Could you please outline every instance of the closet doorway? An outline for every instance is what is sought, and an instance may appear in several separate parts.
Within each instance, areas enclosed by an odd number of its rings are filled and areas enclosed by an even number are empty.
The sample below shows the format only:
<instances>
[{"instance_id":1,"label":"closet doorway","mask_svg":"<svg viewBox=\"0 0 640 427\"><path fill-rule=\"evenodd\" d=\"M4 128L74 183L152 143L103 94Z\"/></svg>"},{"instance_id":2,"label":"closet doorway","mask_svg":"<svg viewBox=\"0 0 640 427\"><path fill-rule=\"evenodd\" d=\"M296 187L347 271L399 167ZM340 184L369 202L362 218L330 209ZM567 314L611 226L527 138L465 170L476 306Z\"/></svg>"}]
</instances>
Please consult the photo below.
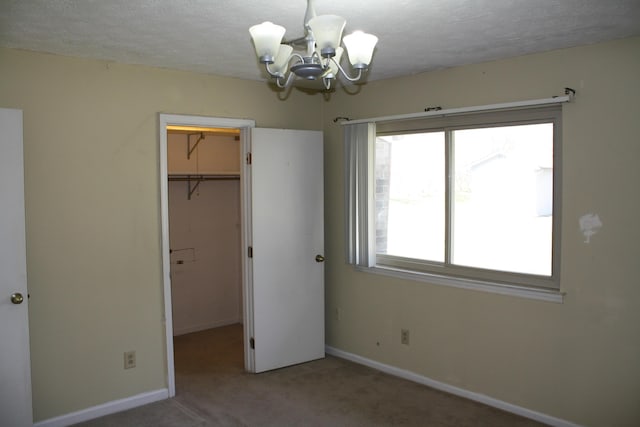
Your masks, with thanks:
<instances>
[{"instance_id":1,"label":"closet doorway","mask_svg":"<svg viewBox=\"0 0 640 427\"><path fill-rule=\"evenodd\" d=\"M172 322L176 362L177 381L180 385L180 368L186 357L190 364L189 370L204 372L208 367L194 364L216 363L216 353L229 353L229 347L233 344L235 359L232 365L243 366L242 343L242 323L243 319L241 241L240 129L187 126L167 126L167 173Z\"/></svg>"},{"instance_id":2,"label":"closet doorway","mask_svg":"<svg viewBox=\"0 0 640 427\"><path fill-rule=\"evenodd\" d=\"M321 131L255 128L254 120L161 114L159 118L160 170L160 212L162 228L162 255L167 378L169 397L175 396L174 347L173 328L171 246L169 236L169 179L167 131L176 125L207 128L240 129L240 173L241 237L242 323L244 368L246 372L256 373L302 363L324 357L324 274L323 139ZM187 198L196 194L205 177L200 164L197 177L175 173L174 179L186 179ZM187 141L187 153L195 151L195 141ZM176 265L184 265L186 261L174 255ZM223 178L217 173L210 173L210 178ZM192 246L186 245L184 252L188 254ZM193 139L201 136L194 132Z\"/></svg>"}]
</instances>

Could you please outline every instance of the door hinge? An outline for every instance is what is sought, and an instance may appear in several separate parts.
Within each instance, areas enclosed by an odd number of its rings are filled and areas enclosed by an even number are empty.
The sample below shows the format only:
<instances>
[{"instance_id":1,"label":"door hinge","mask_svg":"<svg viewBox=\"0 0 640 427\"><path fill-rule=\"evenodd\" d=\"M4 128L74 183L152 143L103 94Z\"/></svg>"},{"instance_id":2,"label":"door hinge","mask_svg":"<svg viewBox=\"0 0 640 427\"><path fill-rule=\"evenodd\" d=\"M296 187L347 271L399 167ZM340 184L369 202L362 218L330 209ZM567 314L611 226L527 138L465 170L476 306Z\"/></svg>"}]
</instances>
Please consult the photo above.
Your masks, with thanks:
<instances>
[{"instance_id":1,"label":"door hinge","mask_svg":"<svg viewBox=\"0 0 640 427\"><path fill-rule=\"evenodd\" d=\"M249 344L251 349L255 349L255 340L252 336L249 341Z\"/></svg>"},{"instance_id":2,"label":"door hinge","mask_svg":"<svg viewBox=\"0 0 640 427\"><path fill-rule=\"evenodd\" d=\"M247 165L251 165L252 163L252 156L251 152L248 152L246 158L246 163Z\"/></svg>"},{"instance_id":3,"label":"door hinge","mask_svg":"<svg viewBox=\"0 0 640 427\"><path fill-rule=\"evenodd\" d=\"M248 249L248 257L251 258L253 257L253 250L252 246L249 246Z\"/></svg>"}]
</instances>

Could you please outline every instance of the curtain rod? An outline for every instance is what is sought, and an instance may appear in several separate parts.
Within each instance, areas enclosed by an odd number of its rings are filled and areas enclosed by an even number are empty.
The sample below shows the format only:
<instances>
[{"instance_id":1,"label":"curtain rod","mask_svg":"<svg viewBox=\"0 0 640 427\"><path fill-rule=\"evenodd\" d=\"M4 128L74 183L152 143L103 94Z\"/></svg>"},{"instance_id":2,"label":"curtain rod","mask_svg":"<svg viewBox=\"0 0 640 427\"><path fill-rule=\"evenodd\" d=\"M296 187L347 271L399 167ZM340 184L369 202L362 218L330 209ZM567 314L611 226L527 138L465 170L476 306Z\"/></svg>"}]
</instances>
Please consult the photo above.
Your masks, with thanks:
<instances>
[{"instance_id":1,"label":"curtain rod","mask_svg":"<svg viewBox=\"0 0 640 427\"><path fill-rule=\"evenodd\" d=\"M565 88L565 95L548 98L485 105L455 108L434 110L435 109L422 112L388 116L384 116L366 119L349 120L345 118L339 124L344 125L401 120L406 120L438 116L443 116L473 112L521 108L525 107L538 106L570 102L573 98L576 91L570 88Z\"/></svg>"}]
</instances>

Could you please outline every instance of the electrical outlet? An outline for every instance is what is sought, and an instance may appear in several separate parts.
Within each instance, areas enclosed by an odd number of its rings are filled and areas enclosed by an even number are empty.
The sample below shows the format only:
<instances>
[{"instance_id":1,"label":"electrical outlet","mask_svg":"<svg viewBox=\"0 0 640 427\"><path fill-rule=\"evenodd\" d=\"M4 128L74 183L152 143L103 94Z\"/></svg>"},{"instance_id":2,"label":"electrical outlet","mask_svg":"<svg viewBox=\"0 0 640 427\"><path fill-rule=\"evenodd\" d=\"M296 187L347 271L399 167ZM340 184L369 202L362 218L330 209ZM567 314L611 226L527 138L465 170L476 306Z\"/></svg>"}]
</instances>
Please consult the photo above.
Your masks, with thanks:
<instances>
[{"instance_id":1,"label":"electrical outlet","mask_svg":"<svg viewBox=\"0 0 640 427\"><path fill-rule=\"evenodd\" d=\"M135 368L136 366L136 355L135 351L128 351L124 353L124 369L128 369Z\"/></svg>"},{"instance_id":2,"label":"electrical outlet","mask_svg":"<svg viewBox=\"0 0 640 427\"><path fill-rule=\"evenodd\" d=\"M408 346L410 342L409 334L409 330L407 329L401 329L401 344L407 345Z\"/></svg>"}]
</instances>

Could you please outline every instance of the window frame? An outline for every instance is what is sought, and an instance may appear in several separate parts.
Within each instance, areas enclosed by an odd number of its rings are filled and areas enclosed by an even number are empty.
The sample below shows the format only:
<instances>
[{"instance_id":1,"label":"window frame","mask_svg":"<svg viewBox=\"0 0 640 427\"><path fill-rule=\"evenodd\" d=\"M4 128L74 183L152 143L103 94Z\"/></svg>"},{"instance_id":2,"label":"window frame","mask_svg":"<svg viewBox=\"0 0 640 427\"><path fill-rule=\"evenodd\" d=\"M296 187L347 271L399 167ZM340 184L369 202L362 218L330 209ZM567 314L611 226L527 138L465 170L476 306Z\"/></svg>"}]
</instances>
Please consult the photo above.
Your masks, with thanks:
<instances>
[{"instance_id":1,"label":"window frame","mask_svg":"<svg viewBox=\"0 0 640 427\"><path fill-rule=\"evenodd\" d=\"M360 270L433 283L511 294L517 294L533 298L561 302L560 281L561 216L562 134L562 109L560 104L553 104L491 111L467 112L456 114L383 121L369 124L367 144L360 142L358 154L360 161L357 168L347 157L345 166L348 177L357 181L359 204L356 210L350 209L352 222L354 213L362 217L355 221L358 247L348 246L348 262L355 265ZM553 122L553 191L551 276L544 276L485 269L451 264L452 219L452 163L454 159L450 152L452 146L451 135L455 130L523 125ZM371 202L375 197L375 141L377 136L430 132L445 131L445 187L445 222L445 263L375 253L375 204ZM354 202L347 191L346 203ZM348 244L353 246L353 240L347 235ZM355 235L351 226L351 238Z\"/></svg>"}]
</instances>

